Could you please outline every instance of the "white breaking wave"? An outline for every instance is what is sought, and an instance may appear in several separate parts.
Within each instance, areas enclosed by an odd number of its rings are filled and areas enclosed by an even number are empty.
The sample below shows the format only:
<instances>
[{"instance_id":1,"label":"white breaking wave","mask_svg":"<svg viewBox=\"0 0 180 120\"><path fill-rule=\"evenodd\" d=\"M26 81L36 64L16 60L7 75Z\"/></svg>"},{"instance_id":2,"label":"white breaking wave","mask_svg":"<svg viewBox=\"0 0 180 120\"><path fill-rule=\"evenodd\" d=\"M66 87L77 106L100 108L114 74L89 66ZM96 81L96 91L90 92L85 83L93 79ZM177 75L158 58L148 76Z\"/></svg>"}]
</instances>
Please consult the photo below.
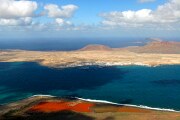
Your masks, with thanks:
<instances>
[{"instance_id":1,"label":"white breaking wave","mask_svg":"<svg viewBox=\"0 0 180 120\"><path fill-rule=\"evenodd\" d=\"M177 111L173 109L159 108L155 108L142 105L138 105L126 104L121 104L117 103L104 100L99 100L91 99L87 99L75 97L71 97L74 98L85 101L89 102L100 103L105 103L115 105L121 105L131 107L141 108L146 109L154 110L161 111L176 112L180 113L180 111ZM30 97L36 97L40 96L45 97L56 97L58 96L47 95L43 95L39 94L41 95L34 95Z\"/></svg>"},{"instance_id":2,"label":"white breaking wave","mask_svg":"<svg viewBox=\"0 0 180 120\"><path fill-rule=\"evenodd\" d=\"M117 103L104 100L99 100L87 99L75 97L76 98L80 100L82 100L90 102L102 103L106 103L116 105L120 105L132 107L142 108L147 109L154 110L163 111L176 112L180 112L180 111L177 111L173 109L157 108L150 107L142 105L137 106L139 105L125 104L121 104Z\"/></svg>"},{"instance_id":3,"label":"white breaking wave","mask_svg":"<svg viewBox=\"0 0 180 120\"><path fill-rule=\"evenodd\" d=\"M29 97L29 98L36 97L55 97L57 96L47 95L37 94L39 95L34 95Z\"/></svg>"}]
</instances>

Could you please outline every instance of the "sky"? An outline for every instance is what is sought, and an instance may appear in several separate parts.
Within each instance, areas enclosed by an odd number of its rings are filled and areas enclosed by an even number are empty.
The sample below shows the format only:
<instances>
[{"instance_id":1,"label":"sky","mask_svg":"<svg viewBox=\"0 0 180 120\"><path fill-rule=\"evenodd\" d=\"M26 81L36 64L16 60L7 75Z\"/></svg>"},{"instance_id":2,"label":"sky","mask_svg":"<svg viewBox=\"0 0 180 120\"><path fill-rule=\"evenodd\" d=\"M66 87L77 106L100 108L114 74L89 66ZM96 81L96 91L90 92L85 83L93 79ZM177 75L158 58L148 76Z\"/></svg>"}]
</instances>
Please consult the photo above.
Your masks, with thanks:
<instances>
[{"instance_id":1,"label":"sky","mask_svg":"<svg viewBox=\"0 0 180 120\"><path fill-rule=\"evenodd\" d=\"M180 38L180 0L0 0L0 39L3 38L64 38L93 37L143 37L161 37Z\"/></svg>"}]
</instances>

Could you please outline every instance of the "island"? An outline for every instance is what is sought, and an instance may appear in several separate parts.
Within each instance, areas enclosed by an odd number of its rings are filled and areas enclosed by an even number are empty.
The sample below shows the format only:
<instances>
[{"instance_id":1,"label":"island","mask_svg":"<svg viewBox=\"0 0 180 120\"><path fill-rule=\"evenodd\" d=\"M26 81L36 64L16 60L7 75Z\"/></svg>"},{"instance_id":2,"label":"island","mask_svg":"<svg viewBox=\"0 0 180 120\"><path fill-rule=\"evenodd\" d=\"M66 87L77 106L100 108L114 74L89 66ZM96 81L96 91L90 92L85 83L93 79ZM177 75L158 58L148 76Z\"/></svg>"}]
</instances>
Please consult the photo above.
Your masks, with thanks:
<instances>
[{"instance_id":1,"label":"island","mask_svg":"<svg viewBox=\"0 0 180 120\"><path fill-rule=\"evenodd\" d=\"M101 45L89 45L79 50L71 51L38 51L16 50L0 50L0 62L28 62L33 61L45 66L57 68L64 67L82 66L85 65L105 65L109 66L118 65L139 65L152 66L165 65L180 64L180 42L162 41L151 41L153 42L149 42L144 46L136 46L121 48L111 48L107 46Z\"/></svg>"},{"instance_id":2,"label":"island","mask_svg":"<svg viewBox=\"0 0 180 120\"><path fill-rule=\"evenodd\" d=\"M77 66L92 65L108 66L125 65L141 65L148 66L152 67L162 65L171 65L180 64L180 42L166 41L156 40L149 42L143 46L134 46L122 48L112 48L107 46L101 45L89 45L82 48L78 50L72 51L38 51L16 50L0 50L0 62L36 62L44 66L55 68L73 67ZM162 109L145 107L141 107L130 105L125 105L101 101L87 100L79 98L75 98L70 97L64 98L52 96L42 95L37 95L26 99L11 103L0 106L0 119L3 120L27 120L49 120L58 119L67 120L71 119L76 120L119 120L136 119L140 120L142 119L173 120L180 119L180 115L179 111L175 111L170 109Z\"/></svg>"}]
</instances>

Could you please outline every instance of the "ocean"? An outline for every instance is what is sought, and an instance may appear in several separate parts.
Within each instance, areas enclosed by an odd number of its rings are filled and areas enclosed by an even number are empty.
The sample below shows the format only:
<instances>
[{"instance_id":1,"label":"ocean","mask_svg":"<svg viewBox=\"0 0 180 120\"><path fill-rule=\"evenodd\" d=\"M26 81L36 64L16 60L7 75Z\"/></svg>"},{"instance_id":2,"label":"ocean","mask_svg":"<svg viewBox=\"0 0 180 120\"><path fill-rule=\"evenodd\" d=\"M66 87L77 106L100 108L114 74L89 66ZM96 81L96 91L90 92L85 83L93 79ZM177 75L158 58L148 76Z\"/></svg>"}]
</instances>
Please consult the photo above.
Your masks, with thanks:
<instances>
[{"instance_id":1,"label":"ocean","mask_svg":"<svg viewBox=\"0 0 180 120\"><path fill-rule=\"evenodd\" d=\"M33 62L0 62L0 104L4 104L23 99L31 96L40 94L45 95L51 95L63 97L77 97L87 99L100 100L104 100L122 104L128 104L140 106L140 105L152 107L157 108L162 108L169 109L180 110L180 65L166 65L154 67L140 66L83 66L79 67L59 68L61 69L53 68L49 68L45 66L42 66L37 63Z\"/></svg>"},{"instance_id":2,"label":"ocean","mask_svg":"<svg viewBox=\"0 0 180 120\"><path fill-rule=\"evenodd\" d=\"M141 46L145 44L148 40L144 38L80 38L76 39L64 38L44 39L40 39L40 38L38 39L0 39L0 50L9 49L19 49L24 50L43 51L57 51L59 50L64 51L68 51L80 49L87 45L92 44L97 44L106 45L110 47L117 48L121 47L134 46Z\"/></svg>"}]
</instances>

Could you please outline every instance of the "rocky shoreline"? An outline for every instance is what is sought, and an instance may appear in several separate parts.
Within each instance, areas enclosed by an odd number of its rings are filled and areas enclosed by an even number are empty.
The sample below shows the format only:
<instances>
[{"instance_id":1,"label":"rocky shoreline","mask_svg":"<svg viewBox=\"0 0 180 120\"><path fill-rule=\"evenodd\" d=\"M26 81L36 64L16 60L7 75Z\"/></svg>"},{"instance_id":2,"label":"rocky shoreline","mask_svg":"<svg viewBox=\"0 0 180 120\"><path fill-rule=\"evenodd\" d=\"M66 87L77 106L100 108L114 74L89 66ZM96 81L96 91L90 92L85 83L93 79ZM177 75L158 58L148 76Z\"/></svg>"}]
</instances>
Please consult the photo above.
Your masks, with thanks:
<instances>
[{"instance_id":1,"label":"rocky shoreline","mask_svg":"<svg viewBox=\"0 0 180 120\"><path fill-rule=\"evenodd\" d=\"M94 120L96 119L101 120L112 117L113 118L118 120L120 118L123 120L127 119L131 119L134 117L132 116L139 118L143 116L144 119L149 117L151 116L155 116L159 118L163 118L168 120L179 119L180 117L180 113L177 111L167 111L163 110L153 109L142 108L134 106L130 106L114 104L109 102L93 100L89 100L74 98L65 98L57 97L46 95L36 95L23 100L5 105L0 106L1 111L0 112L0 118L3 120L19 119L38 120L40 117L40 120L43 119L51 120L59 118L67 120L69 120L69 118L74 119Z\"/></svg>"}]
</instances>

